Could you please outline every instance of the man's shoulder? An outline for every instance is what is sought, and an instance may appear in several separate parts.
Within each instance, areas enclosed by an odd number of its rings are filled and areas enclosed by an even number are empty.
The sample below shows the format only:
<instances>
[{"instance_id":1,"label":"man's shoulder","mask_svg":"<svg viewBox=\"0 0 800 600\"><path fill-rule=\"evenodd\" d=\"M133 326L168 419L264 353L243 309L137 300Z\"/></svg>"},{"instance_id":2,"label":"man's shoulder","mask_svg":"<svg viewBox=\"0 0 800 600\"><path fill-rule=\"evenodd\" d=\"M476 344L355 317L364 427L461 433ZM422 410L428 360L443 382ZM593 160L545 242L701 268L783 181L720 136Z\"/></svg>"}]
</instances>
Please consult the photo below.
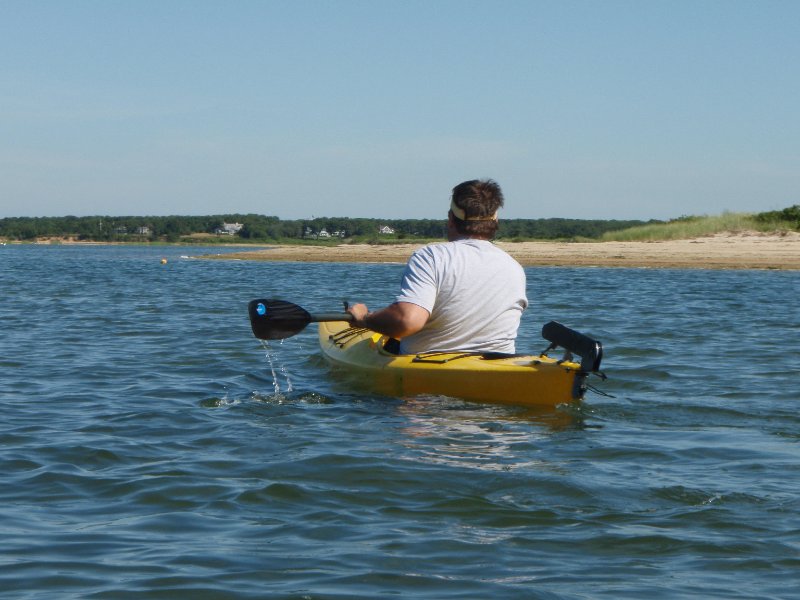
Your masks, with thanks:
<instances>
[{"instance_id":1,"label":"man's shoulder","mask_svg":"<svg viewBox=\"0 0 800 600\"><path fill-rule=\"evenodd\" d=\"M412 254L412 256L435 256L448 253L452 242L435 242L417 248Z\"/></svg>"},{"instance_id":2,"label":"man's shoulder","mask_svg":"<svg viewBox=\"0 0 800 600\"><path fill-rule=\"evenodd\" d=\"M413 254L424 256L453 256L461 254L470 254L477 250L482 253L487 252L491 253L508 254L492 242L488 240L473 238L460 239L460 240L431 243L421 247L414 251Z\"/></svg>"}]
</instances>

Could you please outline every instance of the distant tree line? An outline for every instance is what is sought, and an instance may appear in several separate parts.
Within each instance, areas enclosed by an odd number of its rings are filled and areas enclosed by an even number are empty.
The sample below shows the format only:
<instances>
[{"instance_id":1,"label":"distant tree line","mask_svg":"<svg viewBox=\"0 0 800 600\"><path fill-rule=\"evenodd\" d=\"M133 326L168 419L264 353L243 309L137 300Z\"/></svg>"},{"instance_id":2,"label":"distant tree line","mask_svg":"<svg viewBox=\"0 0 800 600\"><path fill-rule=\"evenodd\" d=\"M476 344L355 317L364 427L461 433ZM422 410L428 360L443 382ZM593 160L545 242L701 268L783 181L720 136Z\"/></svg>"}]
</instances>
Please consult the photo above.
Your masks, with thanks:
<instances>
[{"instance_id":1,"label":"distant tree line","mask_svg":"<svg viewBox=\"0 0 800 600\"><path fill-rule=\"evenodd\" d=\"M124 241L128 240L147 241L163 240L176 241L182 237L198 232L212 232L221 227L225 217L190 217L178 216L156 217L123 217L95 216L83 217L67 216L65 217L42 217L38 218L22 217L0 219L0 235L10 239L25 240L47 237L74 237L83 241Z\"/></svg>"},{"instance_id":2,"label":"distant tree line","mask_svg":"<svg viewBox=\"0 0 800 600\"><path fill-rule=\"evenodd\" d=\"M499 233L498 237L513 239L541 239L545 240L586 238L591 239L599 238L608 231L616 231L659 221L623 220L592 220L557 218L548 218L546 219L515 219L501 220Z\"/></svg>"},{"instance_id":3,"label":"distant tree line","mask_svg":"<svg viewBox=\"0 0 800 600\"><path fill-rule=\"evenodd\" d=\"M40 238L72 237L82 241L186 241L190 236L198 234L217 235L221 241L230 240L268 241L318 239L321 233L340 238L375 238L382 237L398 239L415 238L427 239L444 237L447 223L442 219L405 219L331 218L326 217L298 220L282 220L277 217L252 214L227 214L207 216L174 216L122 217L100 216L76 217L16 217L0 219L0 237L12 240L31 241ZM498 239L550 239L597 238L606 232L644 224L641 220L591 220L551 218L547 219L501 219ZM225 224L241 224L233 234L225 229ZM391 228L392 233L380 235L379 228Z\"/></svg>"},{"instance_id":4,"label":"distant tree line","mask_svg":"<svg viewBox=\"0 0 800 600\"><path fill-rule=\"evenodd\" d=\"M446 230L446 221L442 219L407 219L331 218L326 217L297 220L282 220L277 217L253 214L225 214L208 216L162 216L12 217L0 219L0 239L31 241L41 238L73 238L83 241L116 242L196 241L203 242L213 238L220 242L233 241L269 242L316 239L327 237L362 240L397 239L429 239L444 238ZM605 233L664 221L618 220L598 220L546 218L542 219L501 219L498 239L514 240L533 239L598 239ZM800 204L780 210L759 213L753 216L757 221L768 223L786 223L800 231ZM682 217L675 220L690 220L698 217ZM391 233L379 233L381 229Z\"/></svg>"}]
</instances>

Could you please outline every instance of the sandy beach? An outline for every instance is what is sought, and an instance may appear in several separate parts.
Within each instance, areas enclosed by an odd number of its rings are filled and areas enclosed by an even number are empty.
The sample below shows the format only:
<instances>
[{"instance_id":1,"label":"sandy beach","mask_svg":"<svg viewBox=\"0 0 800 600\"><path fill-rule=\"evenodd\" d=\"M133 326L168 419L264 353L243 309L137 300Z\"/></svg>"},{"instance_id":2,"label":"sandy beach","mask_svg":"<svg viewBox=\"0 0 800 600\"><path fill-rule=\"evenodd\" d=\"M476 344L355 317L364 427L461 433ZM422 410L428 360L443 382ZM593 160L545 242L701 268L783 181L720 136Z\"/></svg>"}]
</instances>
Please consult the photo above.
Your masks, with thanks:
<instances>
[{"instance_id":1,"label":"sandy beach","mask_svg":"<svg viewBox=\"0 0 800 600\"><path fill-rule=\"evenodd\" d=\"M769 234L749 233L723 234L695 239L648 242L497 242L499 246L511 254L524 266L587 266L610 267L800 270L800 233ZM404 263L419 244L373 245L342 244L334 247L278 245L267 249L214 256L207 258L300 262L341 262Z\"/></svg>"}]
</instances>

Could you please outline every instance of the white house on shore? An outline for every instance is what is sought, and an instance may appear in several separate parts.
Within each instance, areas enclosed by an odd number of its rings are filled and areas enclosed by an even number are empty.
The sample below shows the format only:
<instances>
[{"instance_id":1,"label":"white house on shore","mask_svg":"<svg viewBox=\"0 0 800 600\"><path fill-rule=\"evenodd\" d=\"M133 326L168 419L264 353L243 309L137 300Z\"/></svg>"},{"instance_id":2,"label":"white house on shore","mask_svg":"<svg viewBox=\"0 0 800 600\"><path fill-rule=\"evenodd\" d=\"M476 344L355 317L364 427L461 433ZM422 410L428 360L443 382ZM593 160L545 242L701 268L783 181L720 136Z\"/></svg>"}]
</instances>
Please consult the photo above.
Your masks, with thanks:
<instances>
[{"instance_id":1,"label":"white house on shore","mask_svg":"<svg viewBox=\"0 0 800 600\"><path fill-rule=\"evenodd\" d=\"M387 235L396 233L394 229L388 226L383 226L379 227L378 232L380 234L385 234Z\"/></svg>"},{"instance_id":2,"label":"white house on shore","mask_svg":"<svg viewBox=\"0 0 800 600\"><path fill-rule=\"evenodd\" d=\"M215 230L215 233L219 235L233 235L239 232L243 228L243 224L239 223L224 223L223 221L222 227Z\"/></svg>"}]
</instances>

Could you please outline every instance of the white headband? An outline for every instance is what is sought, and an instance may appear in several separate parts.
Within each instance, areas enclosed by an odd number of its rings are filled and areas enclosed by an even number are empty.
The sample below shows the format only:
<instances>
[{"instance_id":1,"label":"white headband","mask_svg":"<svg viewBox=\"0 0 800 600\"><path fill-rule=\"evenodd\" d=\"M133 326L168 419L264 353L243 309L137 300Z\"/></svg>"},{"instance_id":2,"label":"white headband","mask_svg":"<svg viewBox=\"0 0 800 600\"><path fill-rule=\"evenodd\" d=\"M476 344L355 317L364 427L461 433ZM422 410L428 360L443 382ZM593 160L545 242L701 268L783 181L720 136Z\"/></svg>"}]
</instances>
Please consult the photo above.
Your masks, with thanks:
<instances>
[{"instance_id":1,"label":"white headband","mask_svg":"<svg viewBox=\"0 0 800 600\"><path fill-rule=\"evenodd\" d=\"M454 216L460 220L465 221L495 221L498 219L497 212L489 216L485 216L467 217L465 211L454 203L453 199L451 201L450 209Z\"/></svg>"}]
</instances>

